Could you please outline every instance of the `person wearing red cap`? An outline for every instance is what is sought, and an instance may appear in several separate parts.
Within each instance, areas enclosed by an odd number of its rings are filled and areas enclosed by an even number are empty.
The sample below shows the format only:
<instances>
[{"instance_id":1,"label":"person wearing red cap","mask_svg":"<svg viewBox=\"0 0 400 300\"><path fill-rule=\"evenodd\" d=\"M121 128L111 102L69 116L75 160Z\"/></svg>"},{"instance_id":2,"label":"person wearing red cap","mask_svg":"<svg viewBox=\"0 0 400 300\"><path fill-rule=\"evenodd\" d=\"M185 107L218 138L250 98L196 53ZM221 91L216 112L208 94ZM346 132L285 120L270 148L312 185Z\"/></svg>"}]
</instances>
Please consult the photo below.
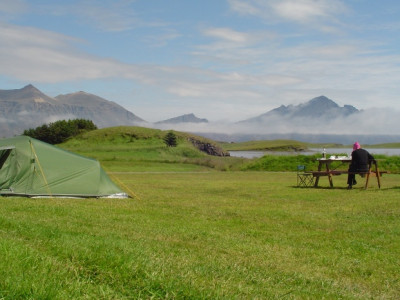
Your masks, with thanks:
<instances>
[{"instance_id":1,"label":"person wearing red cap","mask_svg":"<svg viewBox=\"0 0 400 300\"><path fill-rule=\"evenodd\" d=\"M348 189L351 189L353 185L357 184L355 177L355 172L367 172L369 168L369 161L374 159L374 157L366 150L361 148L360 144L356 141L353 146L353 151L351 155L352 156L352 160L349 167L349 171L347 183L348 183Z\"/></svg>"}]
</instances>

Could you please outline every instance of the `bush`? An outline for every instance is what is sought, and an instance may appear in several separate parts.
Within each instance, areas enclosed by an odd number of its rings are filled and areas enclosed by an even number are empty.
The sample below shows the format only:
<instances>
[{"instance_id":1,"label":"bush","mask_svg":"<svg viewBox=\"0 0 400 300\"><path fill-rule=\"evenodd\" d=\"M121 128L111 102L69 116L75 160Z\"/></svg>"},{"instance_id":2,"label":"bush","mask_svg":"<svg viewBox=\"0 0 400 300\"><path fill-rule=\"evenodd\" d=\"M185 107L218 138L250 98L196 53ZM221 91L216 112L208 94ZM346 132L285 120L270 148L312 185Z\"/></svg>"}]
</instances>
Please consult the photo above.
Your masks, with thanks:
<instances>
[{"instance_id":1,"label":"bush","mask_svg":"<svg viewBox=\"0 0 400 300\"><path fill-rule=\"evenodd\" d=\"M83 132L89 131L97 129L97 127L91 120L79 119L75 119L73 120L62 120L40 126L35 129L29 129L24 131L23 134L50 144L57 144L61 143L65 141L69 138L77 135Z\"/></svg>"},{"instance_id":2,"label":"bush","mask_svg":"<svg viewBox=\"0 0 400 300\"><path fill-rule=\"evenodd\" d=\"M166 135L163 140L164 140L165 144L169 147L176 147L177 145L177 138L175 134L171 131L169 131Z\"/></svg>"},{"instance_id":3,"label":"bush","mask_svg":"<svg viewBox=\"0 0 400 300\"><path fill-rule=\"evenodd\" d=\"M316 155L297 155L289 156L271 155L267 155L257 159L242 167L242 170L261 171L293 171L297 170L297 165L305 165L307 170L315 170L318 165L316 159L320 156Z\"/></svg>"}]
</instances>

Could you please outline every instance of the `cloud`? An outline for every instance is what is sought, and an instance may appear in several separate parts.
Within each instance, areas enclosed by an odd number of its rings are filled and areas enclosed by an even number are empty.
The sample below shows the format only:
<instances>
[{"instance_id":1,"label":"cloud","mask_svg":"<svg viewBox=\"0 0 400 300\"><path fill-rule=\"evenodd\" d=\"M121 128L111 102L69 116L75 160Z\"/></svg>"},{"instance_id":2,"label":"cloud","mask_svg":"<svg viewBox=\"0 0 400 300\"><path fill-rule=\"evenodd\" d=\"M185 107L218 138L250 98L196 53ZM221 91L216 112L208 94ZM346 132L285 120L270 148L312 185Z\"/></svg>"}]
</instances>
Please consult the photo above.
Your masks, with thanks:
<instances>
[{"instance_id":1,"label":"cloud","mask_svg":"<svg viewBox=\"0 0 400 300\"><path fill-rule=\"evenodd\" d=\"M281 0L277 1L271 1L270 4L275 13L279 16L285 19L296 22L305 23L309 22L316 19L328 19L342 12L346 11L346 7L341 1L329 0Z\"/></svg>"},{"instance_id":2,"label":"cloud","mask_svg":"<svg viewBox=\"0 0 400 300\"><path fill-rule=\"evenodd\" d=\"M236 30L230 28L210 27L201 31L201 34L208 39L208 43L198 44L194 46L195 50L190 53L195 57L224 69L234 69L244 71L246 66L250 66L261 63L265 63L269 58L269 54L274 51L277 44L276 39L276 34L268 30L262 31L255 31L247 32Z\"/></svg>"},{"instance_id":3,"label":"cloud","mask_svg":"<svg viewBox=\"0 0 400 300\"><path fill-rule=\"evenodd\" d=\"M139 26L142 22L138 17L131 4L136 1L128 0L109 1L99 0L85 0L75 7L77 9L74 13L79 16L82 21L91 25L92 26L104 31L127 31Z\"/></svg>"},{"instance_id":4,"label":"cloud","mask_svg":"<svg viewBox=\"0 0 400 300\"><path fill-rule=\"evenodd\" d=\"M229 135L267 135L286 134L345 135L352 136L377 135L387 136L389 135L398 136L398 130L400 123L398 116L399 111L387 109L368 109L346 117L341 117L333 119L321 119L299 118L286 119L278 116L273 116L266 119L261 123L248 124L224 122L196 123L164 124L160 124L152 125L156 128L165 129L172 129L190 132L222 134Z\"/></svg>"},{"instance_id":5,"label":"cloud","mask_svg":"<svg viewBox=\"0 0 400 300\"><path fill-rule=\"evenodd\" d=\"M250 41L250 35L242 32L236 31L230 28L210 28L203 31L203 34L210 37L214 37L223 40L230 42L244 44Z\"/></svg>"},{"instance_id":6,"label":"cloud","mask_svg":"<svg viewBox=\"0 0 400 300\"><path fill-rule=\"evenodd\" d=\"M247 15L256 16L269 21L272 19L276 21L287 21L299 23L306 23L313 22L317 20L322 20L326 22L331 20L338 14L346 12L348 9L342 1L334 0L245 0L227 0L232 10L243 15Z\"/></svg>"},{"instance_id":7,"label":"cloud","mask_svg":"<svg viewBox=\"0 0 400 300\"><path fill-rule=\"evenodd\" d=\"M108 32L118 32L127 31L141 26L145 23L138 16L133 6L136 1L134 0L82 0L75 2L66 2L61 4L57 3L45 4L37 4L31 8L38 14L42 14L60 17L65 16L78 23L87 25L98 30Z\"/></svg>"},{"instance_id":8,"label":"cloud","mask_svg":"<svg viewBox=\"0 0 400 300\"><path fill-rule=\"evenodd\" d=\"M167 45L171 42L177 39L182 37L182 34L181 34L176 31L172 29L164 28L159 28L161 29L157 31L157 34L149 35L143 38L144 42L148 45L152 46L153 47L163 47Z\"/></svg>"},{"instance_id":9,"label":"cloud","mask_svg":"<svg viewBox=\"0 0 400 300\"><path fill-rule=\"evenodd\" d=\"M273 41L277 36L275 33L266 30L262 31L253 31L247 32L235 30L231 28L227 27L209 27L201 30L202 35L206 37L210 37L214 39L219 42L230 43L232 46L236 44L236 47L256 45L260 43Z\"/></svg>"},{"instance_id":10,"label":"cloud","mask_svg":"<svg viewBox=\"0 0 400 300\"><path fill-rule=\"evenodd\" d=\"M53 83L72 80L93 79L106 78L116 76L121 76L127 68L121 63L111 59L105 59L80 52L72 45L80 41L71 37L44 30L34 28L2 24L0 28L0 39L2 42L0 46L0 65L2 65L1 74L28 82L40 82Z\"/></svg>"},{"instance_id":11,"label":"cloud","mask_svg":"<svg viewBox=\"0 0 400 300\"><path fill-rule=\"evenodd\" d=\"M28 5L25 1L21 0L2 0L0 3L0 15L4 18L8 18L8 19L15 15L19 15L25 13L28 9Z\"/></svg>"}]
</instances>

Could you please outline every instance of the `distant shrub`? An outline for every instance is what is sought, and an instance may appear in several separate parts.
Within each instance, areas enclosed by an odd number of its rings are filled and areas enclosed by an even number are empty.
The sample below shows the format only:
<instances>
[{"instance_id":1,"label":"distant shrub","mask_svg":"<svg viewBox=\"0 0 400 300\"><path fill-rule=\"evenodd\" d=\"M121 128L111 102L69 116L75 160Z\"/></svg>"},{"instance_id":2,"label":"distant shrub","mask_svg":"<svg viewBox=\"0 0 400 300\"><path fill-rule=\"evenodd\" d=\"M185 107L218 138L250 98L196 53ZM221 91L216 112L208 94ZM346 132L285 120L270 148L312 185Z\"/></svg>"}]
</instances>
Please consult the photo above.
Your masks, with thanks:
<instances>
[{"instance_id":1,"label":"distant shrub","mask_svg":"<svg viewBox=\"0 0 400 300\"><path fill-rule=\"evenodd\" d=\"M163 139L165 143L168 147L176 147L177 145L177 138L175 134L171 131L169 131Z\"/></svg>"},{"instance_id":2,"label":"distant shrub","mask_svg":"<svg viewBox=\"0 0 400 300\"><path fill-rule=\"evenodd\" d=\"M62 120L40 126L34 129L30 128L30 129L24 131L23 134L50 144L57 144L61 143L65 141L69 138L77 135L83 132L89 131L97 129L97 127L91 120L81 119L76 119L72 120Z\"/></svg>"},{"instance_id":3,"label":"distant shrub","mask_svg":"<svg viewBox=\"0 0 400 300\"><path fill-rule=\"evenodd\" d=\"M400 156L394 156L378 155L374 155L375 158L378 162L379 169L382 171L383 170L388 171L392 173L400 173Z\"/></svg>"},{"instance_id":4,"label":"distant shrub","mask_svg":"<svg viewBox=\"0 0 400 300\"><path fill-rule=\"evenodd\" d=\"M307 170L315 170L317 166L316 160L318 156L314 155L292 155L285 156L277 155L267 155L260 158L252 160L251 162L243 166L242 170L263 171L293 171L297 169L297 165L305 165Z\"/></svg>"}]
</instances>

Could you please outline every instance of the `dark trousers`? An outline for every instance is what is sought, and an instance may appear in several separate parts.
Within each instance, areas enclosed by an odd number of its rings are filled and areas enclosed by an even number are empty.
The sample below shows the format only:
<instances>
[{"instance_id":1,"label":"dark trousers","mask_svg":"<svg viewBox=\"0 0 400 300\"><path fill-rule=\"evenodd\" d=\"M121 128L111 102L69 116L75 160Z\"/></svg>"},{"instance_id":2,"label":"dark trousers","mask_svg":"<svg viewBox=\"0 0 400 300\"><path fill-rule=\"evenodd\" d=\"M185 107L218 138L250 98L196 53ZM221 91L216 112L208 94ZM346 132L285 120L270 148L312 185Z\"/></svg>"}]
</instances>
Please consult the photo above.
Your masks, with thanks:
<instances>
[{"instance_id":1,"label":"dark trousers","mask_svg":"<svg viewBox=\"0 0 400 300\"><path fill-rule=\"evenodd\" d=\"M358 172L368 172L368 167L366 168L356 168L352 166L350 166L348 171L349 171L347 182L347 184L351 186L356 184L357 183L355 177L356 174L353 173ZM354 174L351 174L352 173Z\"/></svg>"},{"instance_id":2,"label":"dark trousers","mask_svg":"<svg viewBox=\"0 0 400 300\"><path fill-rule=\"evenodd\" d=\"M355 174L348 174L347 184L351 186L356 184L357 183L355 178Z\"/></svg>"}]
</instances>

